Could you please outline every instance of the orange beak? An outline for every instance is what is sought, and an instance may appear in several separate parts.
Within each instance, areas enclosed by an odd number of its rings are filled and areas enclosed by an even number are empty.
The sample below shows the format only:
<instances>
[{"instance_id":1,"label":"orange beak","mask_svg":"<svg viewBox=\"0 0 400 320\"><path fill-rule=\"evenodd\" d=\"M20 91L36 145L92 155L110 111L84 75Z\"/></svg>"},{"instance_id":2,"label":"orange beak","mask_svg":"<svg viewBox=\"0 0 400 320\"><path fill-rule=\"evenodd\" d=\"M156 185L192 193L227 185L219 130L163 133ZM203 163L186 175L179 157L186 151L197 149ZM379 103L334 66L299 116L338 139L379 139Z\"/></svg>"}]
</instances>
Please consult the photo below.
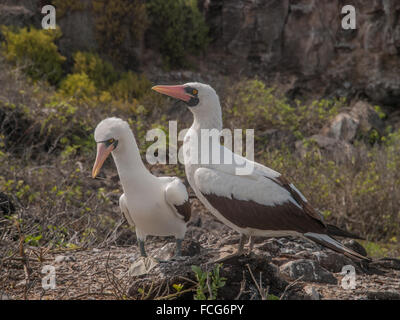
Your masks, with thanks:
<instances>
[{"instance_id":1,"label":"orange beak","mask_svg":"<svg viewBox=\"0 0 400 320\"><path fill-rule=\"evenodd\" d=\"M151 88L154 90L160 93L183 101L188 102L193 96L187 93L186 93L184 85L173 85L175 86L167 85L158 85Z\"/></svg>"},{"instance_id":2,"label":"orange beak","mask_svg":"<svg viewBox=\"0 0 400 320\"><path fill-rule=\"evenodd\" d=\"M95 162L92 171L92 178L95 178L99 172L105 161L109 155L114 149L115 148L114 144L111 144L111 145L107 147L104 143L98 143L97 146L97 153Z\"/></svg>"}]
</instances>

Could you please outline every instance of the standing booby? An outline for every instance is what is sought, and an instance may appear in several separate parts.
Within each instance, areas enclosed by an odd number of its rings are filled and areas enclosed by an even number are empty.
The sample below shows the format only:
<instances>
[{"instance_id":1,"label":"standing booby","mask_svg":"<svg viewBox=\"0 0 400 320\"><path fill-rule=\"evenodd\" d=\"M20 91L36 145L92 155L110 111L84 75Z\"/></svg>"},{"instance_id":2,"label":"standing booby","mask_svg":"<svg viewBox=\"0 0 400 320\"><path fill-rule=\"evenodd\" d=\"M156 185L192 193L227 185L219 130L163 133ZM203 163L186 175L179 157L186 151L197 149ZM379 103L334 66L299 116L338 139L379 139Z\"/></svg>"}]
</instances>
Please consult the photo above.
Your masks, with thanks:
<instances>
[{"instance_id":1,"label":"standing booby","mask_svg":"<svg viewBox=\"0 0 400 320\"><path fill-rule=\"evenodd\" d=\"M176 240L176 256L181 255L181 244L184 237L191 214L191 209L187 189L178 177L156 177L149 172L143 163L133 134L127 122L115 117L102 120L95 129L94 137L97 144L97 154L91 177L95 178L109 154L113 156L124 192L119 199L119 207L130 225L135 226L136 233L140 250L142 256L146 257L144 243L147 235L160 236L174 236Z\"/></svg>"},{"instance_id":2,"label":"standing booby","mask_svg":"<svg viewBox=\"0 0 400 320\"><path fill-rule=\"evenodd\" d=\"M267 167L233 153L228 149L221 145L218 138L211 148L201 148L204 129L213 129L222 130L222 116L219 98L214 89L208 85L197 83L188 83L183 85L169 86L154 86L153 90L185 102L194 116L194 120L184 139L184 150L185 169L188 181L200 201L221 221L241 234L241 239L238 250L234 255L240 254L243 249L245 236L263 236L267 237L302 236L350 257L363 260L367 258L344 246L331 236L354 236L333 226L328 225L323 221L323 217L310 205L298 189L279 173ZM214 165L211 159L214 151L224 156L224 160ZM252 168L251 173L241 175L237 174L239 168L247 165Z\"/></svg>"}]
</instances>

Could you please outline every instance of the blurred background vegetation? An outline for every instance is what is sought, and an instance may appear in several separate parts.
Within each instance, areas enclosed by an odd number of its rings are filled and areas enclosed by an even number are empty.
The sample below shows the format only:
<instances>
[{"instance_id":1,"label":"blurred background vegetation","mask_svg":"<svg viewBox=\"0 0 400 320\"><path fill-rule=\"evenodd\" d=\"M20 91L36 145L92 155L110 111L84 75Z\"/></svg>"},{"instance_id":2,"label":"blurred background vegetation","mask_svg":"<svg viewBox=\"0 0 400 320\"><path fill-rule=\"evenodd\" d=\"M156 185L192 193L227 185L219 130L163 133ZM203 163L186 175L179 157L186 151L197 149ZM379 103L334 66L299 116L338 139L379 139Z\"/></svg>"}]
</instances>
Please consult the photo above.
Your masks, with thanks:
<instances>
[{"instance_id":1,"label":"blurred background vegetation","mask_svg":"<svg viewBox=\"0 0 400 320\"><path fill-rule=\"evenodd\" d=\"M362 128L341 148L328 151L317 139L338 115L349 112L356 101L338 96L310 96L303 99L292 98L283 87L269 83L259 77L220 75L213 65L211 71L203 67L213 37L196 0L102 1L53 0L60 24L56 30L44 30L32 27L1 26L0 81L0 191L8 195L16 207L16 211L0 212L0 223L4 231L2 238L10 244L17 244L23 234L24 243L35 246L70 247L88 247L112 244L132 244L134 236L120 214L117 204L121 189L112 161L107 161L101 180L91 180L90 172L95 156L94 128L104 117L117 116L129 121L144 157L149 142L145 141L146 130L156 127L168 128L168 120L178 119L180 129L190 126L192 116L183 108L176 108L176 103L150 91L152 85L162 82L173 83L182 82L185 76L177 77L178 73L188 73L186 81L207 79L220 95L225 128L255 128L256 160L288 176L328 221L360 234L368 239L367 248L375 255L387 254L398 243L400 220L400 131L387 122L388 116L384 108L375 105L370 108L383 126L380 130L374 127ZM86 10L92 13L96 46L91 50L77 50L63 44L63 18ZM149 168L156 174L178 175L184 179L183 166L156 166ZM2 248L9 254L14 248L10 245ZM200 77L201 73L210 73L208 78Z\"/></svg>"}]
</instances>

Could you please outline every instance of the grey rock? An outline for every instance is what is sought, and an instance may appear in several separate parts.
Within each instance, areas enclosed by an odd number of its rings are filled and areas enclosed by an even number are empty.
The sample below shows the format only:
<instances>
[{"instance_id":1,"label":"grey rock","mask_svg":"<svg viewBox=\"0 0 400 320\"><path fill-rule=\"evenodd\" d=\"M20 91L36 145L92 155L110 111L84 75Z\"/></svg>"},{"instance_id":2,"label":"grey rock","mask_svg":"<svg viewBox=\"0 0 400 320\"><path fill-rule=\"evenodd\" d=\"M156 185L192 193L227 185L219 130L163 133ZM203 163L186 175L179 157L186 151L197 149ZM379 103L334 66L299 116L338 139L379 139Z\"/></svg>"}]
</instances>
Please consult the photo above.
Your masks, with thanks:
<instances>
[{"instance_id":1,"label":"grey rock","mask_svg":"<svg viewBox=\"0 0 400 320\"><path fill-rule=\"evenodd\" d=\"M326 250L328 251L321 252L321 251L317 252L313 252L313 254L318 263L324 268L329 271L334 273L338 273L342 271L343 266L348 265L354 265L353 261L342 254Z\"/></svg>"},{"instance_id":2,"label":"grey rock","mask_svg":"<svg viewBox=\"0 0 400 320\"><path fill-rule=\"evenodd\" d=\"M375 260L371 263L370 264L370 265L383 268L389 269L400 270L400 259L390 258L380 258L382 259Z\"/></svg>"},{"instance_id":3,"label":"grey rock","mask_svg":"<svg viewBox=\"0 0 400 320\"><path fill-rule=\"evenodd\" d=\"M354 147L350 143L332 138L322 134L317 134L307 138L317 145L323 154L330 158L332 158L339 162L345 162L351 159L354 154ZM310 149L310 146L305 144L304 141L297 141L295 145L296 147L296 151L300 154L303 158Z\"/></svg>"},{"instance_id":4,"label":"grey rock","mask_svg":"<svg viewBox=\"0 0 400 320\"><path fill-rule=\"evenodd\" d=\"M316 282L321 283L337 284L337 279L329 272L323 268L314 261L310 260L301 259L301 260L292 261L285 264L280 267L280 272L288 276L290 279L295 280L301 278L302 281Z\"/></svg>"},{"instance_id":5,"label":"grey rock","mask_svg":"<svg viewBox=\"0 0 400 320\"><path fill-rule=\"evenodd\" d=\"M311 300L321 300L321 296L316 290L314 286L308 285L303 288L303 289L306 294L308 294Z\"/></svg>"},{"instance_id":6,"label":"grey rock","mask_svg":"<svg viewBox=\"0 0 400 320\"><path fill-rule=\"evenodd\" d=\"M400 300L400 292L394 291L370 291L368 292L367 293L367 299L374 300Z\"/></svg>"},{"instance_id":7,"label":"grey rock","mask_svg":"<svg viewBox=\"0 0 400 320\"><path fill-rule=\"evenodd\" d=\"M274 256L275 256L280 252L280 248L281 246L277 240L275 239L268 239L263 243L259 245L256 245L255 248L259 249L259 250L268 252L269 253Z\"/></svg>"},{"instance_id":8,"label":"grey rock","mask_svg":"<svg viewBox=\"0 0 400 320\"><path fill-rule=\"evenodd\" d=\"M359 125L358 130L358 134L367 134L373 129L377 130L380 134L384 134L385 125L383 121L379 116L372 106L368 103L364 101L358 101L353 107L350 113L350 115L354 117L354 119L358 121Z\"/></svg>"},{"instance_id":9,"label":"grey rock","mask_svg":"<svg viewBox=\"0 0 400 320\"><path fill-rule=\"evenodd\" d=\"M347 142L351 142L355 139L357 132L358 127L359 129L359 120L349 114L345 113L340 113L333 119L329 125L322 129L322 134L334 139L338 140L342 140Z\"/></svg>"},{"instance_id":10,"label":"grey rock","mask_svg":"<svg viewBox=\"0 0 400 320\"><path fill-rule=\"evenodd\" d=\"M6 5L0 4L0 18L1 24L15 26L20 27L24 27L29 25L33 23L34 13L30 10L23 6L19 5Z\"/></svg>"}]
</instances>

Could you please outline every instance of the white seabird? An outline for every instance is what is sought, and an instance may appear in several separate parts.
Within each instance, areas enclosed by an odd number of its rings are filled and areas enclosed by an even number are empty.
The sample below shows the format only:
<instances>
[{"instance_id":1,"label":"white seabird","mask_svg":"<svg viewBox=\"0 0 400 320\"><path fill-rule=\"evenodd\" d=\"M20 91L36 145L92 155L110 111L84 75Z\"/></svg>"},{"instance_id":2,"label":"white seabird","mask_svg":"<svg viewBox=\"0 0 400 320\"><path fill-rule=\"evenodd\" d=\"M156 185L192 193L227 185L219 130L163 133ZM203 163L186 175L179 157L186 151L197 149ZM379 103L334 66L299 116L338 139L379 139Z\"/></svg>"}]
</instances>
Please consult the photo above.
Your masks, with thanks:
<instances>
[{"instance_id":1,"label":"white seabird","mask_svg":"<svg viewBox=\"0 0 400 320\"><path fill-rule=\"evenodd\" d=\"M209 149L202 150L202 129L213 129L222 130L222 116L219 98L214 89L208 85L199 83L188 83L183 85L167 86L154 86L153 90L185 102L194 116L194 120L184 139L184 155L186 176L196 195L206 208L221 221L242 235L238 250L234 255L240 254L243 249L245 236L263 236L267 237L300 236L310 239L333 250L344 254L350 257L363 260L367 258L344 246L331 236L357 237L334 226L325 223L321 214L312 207L298 189L279 173L267 167L235 154L220 144L219 140ZM245 165L254 168L251 172L244 175L238 175L238 169ZM212 164L212 156L215 152L220 154L222 160L220 164ZM205 138L211 140L210 136Z\"/></svg>"},{"instance_id":2,"label":"white seabird","mask_svg":"<svg viewBox=\"0 0 400 320\"><path fill-rule=\"evenodd\" d=\"M97 154L91 177L95 178L109 154L113 156L124 192L119 199L119 207L130 225L135 226L136 233L140 250L142 256L146 257L144 245L147 235L160 236L175 236L177 246L175 256L181 255L181 244L184 237L191 214L191 209L187 189L181 180L176 177L156 177L149 172L143 163L133 134L127 122L115 117L102 120L96 128L94 136L97 146Z\"/></svg>"}]
</instances>

